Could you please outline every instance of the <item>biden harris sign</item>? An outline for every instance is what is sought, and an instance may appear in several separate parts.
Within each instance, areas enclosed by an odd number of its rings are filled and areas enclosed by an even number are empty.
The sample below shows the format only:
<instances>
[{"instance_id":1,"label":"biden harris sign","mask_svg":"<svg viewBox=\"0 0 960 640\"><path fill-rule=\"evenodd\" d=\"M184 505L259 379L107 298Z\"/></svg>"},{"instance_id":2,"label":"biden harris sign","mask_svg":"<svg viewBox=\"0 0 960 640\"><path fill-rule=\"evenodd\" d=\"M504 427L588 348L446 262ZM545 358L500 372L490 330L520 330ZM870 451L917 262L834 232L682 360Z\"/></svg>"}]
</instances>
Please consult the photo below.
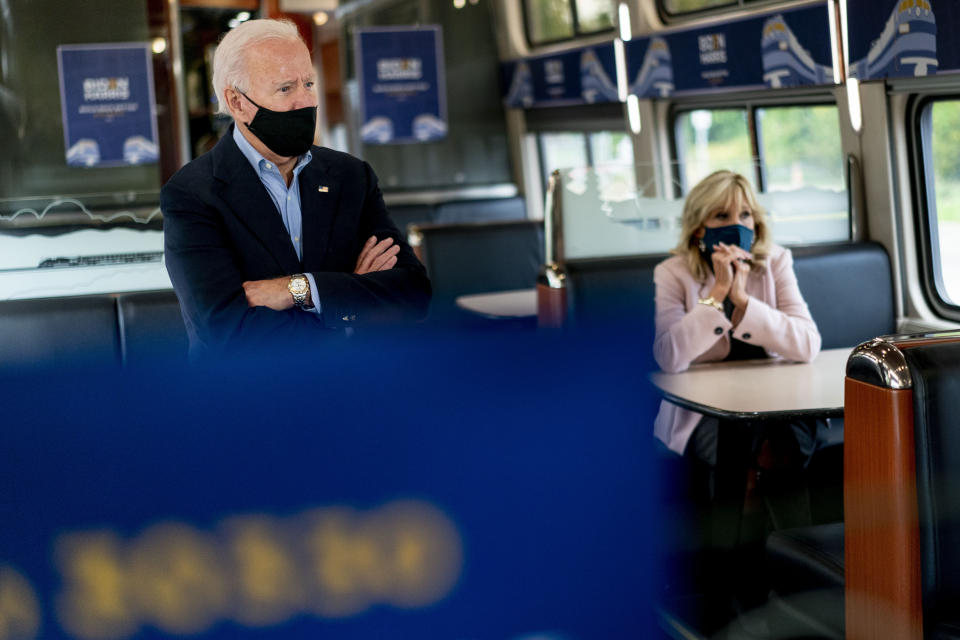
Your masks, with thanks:
<instances>
[{"instance_id":1,"label":"biden harris sign","mask_svg":"<svg viewBox=\"0 0 960 640\"><path fill-rule=\"evenodd\" d=\"M79 167L105 167L152 163L158 160L158 142L150 49L146 43L116 43L85 45L62 45L57 48L62 113L67 165Z\"/></svg>"},{"instance_id":2,"label":"biden harris sign","mask_svg":"<svg viewBox=\"0 0 960 640\"><path fill-rule=\"evenodd\" d=\"M446 92L443 62L442 34L439 26L356 29L355 33L356 63L360 89L361 137L365 144L417 143L443 140L447 133Z\"/></svg>"}]
</instances>

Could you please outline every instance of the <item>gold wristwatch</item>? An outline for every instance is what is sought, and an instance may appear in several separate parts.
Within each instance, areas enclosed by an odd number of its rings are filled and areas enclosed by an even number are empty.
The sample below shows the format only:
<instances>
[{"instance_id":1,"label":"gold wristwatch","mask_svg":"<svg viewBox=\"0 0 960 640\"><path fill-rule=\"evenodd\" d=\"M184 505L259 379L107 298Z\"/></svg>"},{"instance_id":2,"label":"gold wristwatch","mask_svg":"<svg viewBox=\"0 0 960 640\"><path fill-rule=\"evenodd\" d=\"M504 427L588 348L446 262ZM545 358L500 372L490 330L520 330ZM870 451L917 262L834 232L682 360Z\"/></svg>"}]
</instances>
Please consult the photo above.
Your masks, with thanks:
<instances>
[{"instance_id":1,"label":"gold wristwatch","mask_svg":"<svg viewBox=\"0 0 960 640\"><path fill-rule=\"evenodd\" d=\"M309 284L307 278L302 274L293 274L288 284L288 290L293 298L294 305L299 308L303 308L307 307L307 297L309 293Z\"/></svg>"},{"instance_id":2,"label":"gold wristwatch","mask_svg":"<svg viewBox=\"0 0 960 640\"><path fill-rule=\"evenodd\" d=\"M723 313L723 304L715 299L711 296L707 297L698 299L698 303L713 307L722 313Z\"/></svg>"}]
</instances>

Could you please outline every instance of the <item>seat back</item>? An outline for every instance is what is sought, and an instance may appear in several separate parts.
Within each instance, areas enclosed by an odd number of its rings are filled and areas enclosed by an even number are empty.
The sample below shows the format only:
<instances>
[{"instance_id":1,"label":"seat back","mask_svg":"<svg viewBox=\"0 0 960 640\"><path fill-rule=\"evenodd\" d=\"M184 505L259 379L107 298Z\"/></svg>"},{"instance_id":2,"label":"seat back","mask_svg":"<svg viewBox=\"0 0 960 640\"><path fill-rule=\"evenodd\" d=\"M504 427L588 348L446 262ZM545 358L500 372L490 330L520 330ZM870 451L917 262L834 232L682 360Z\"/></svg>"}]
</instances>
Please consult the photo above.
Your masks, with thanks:
<instances>
[{"instance_id":1,"label":"seat back","mask_svg":"<svg viewBox=\"0 0 960 640\"><path fill-rule=\"evenodd\" d=\"M123 294L117 297L117 312L122 360L125 365L135 365L151 359L162 358L185 361L188 349L188 339L176 294L171 290L144 292Z\"/></svg>"},{"instance_id":2,"label":"seat back","mask_svg":"<svg viewBox=\"0 0 960 640\"><path fill-rule=\"evenodd\" d=\"M568 308L566 321L573 327L586 328L616 324L635 324L652 326L655 312L655 289L653 279L654 267L667 257L663 255L653 255L571 261L566 264L568 283Z\"/></svg>"},{"instance_id":3,"label":"seat back","mask_svg":"<svg viewBox=\"0 0 960 640\"><path fill-rule=\"evenodd\" d=\"M857 244L845 244L793 248L794 267L800 289L821 334L823 349L853 346L877 336L895 333L896 321L890 263L884 248L876 243ZM566 322L580 327L632 318L634 322L652 323L655 315L653 270L667 255L650 255L571 261L565 264L568 282ZM858 308L855 314L850 313L850 303L855 300Z\"/></svg>"},{"instance_id":4,"label":"seat back","mask_svg":"<svg viewBox=\"0 0 960 640\"><path fill-rule=\"evenodd\" d=\"M519 196L515 197L477 200L463 200L443 202L437 205L434 219L436 223L443 224L521 220L526 219L526 208L524 199Z\"/></svg>"},{"instance_id":5,"label":"seat back","mask_svg":"<svg viewBox=\"0 0 960 640\"><path fill-rule=\"evenodd\" d=\"M926 635L936 636L941 625L956 629L960 624L955 605L960 599L960 526L955 497L960 486L960 405L960 332L946 334L876 339L857 347L848 361L845 397L844 505L845 509L846 629L848 638L920 639Z\"/></svg>"},{"instance_id":6,"label":"seat back","mask_svg":"<svg viewBox=\"0 0 960 640\"><path fill-rule=\"evenodd\" d=\"M877 243L845 243L837 245L822 245L793 248L795 271L800 289L822 337L822 348L826 349L853 346L877 336L891 334L896 331L896 313L894 303L890 261L885 249ZM852 303L856 305L855 313L850 312Z\"/></svg>"},{"instance_id":7,"label":"seat back","mask_svg":"<svg viewBox=\"0 0 960 640\"><path fill-rule=\"evenodd\" d=\"M111 295L69 297L5 301L0 308L0 366L18 366L80 360L86 363L100 365L115 365L120 363L119 338L116 319L116 303Z\"/></svg>"},{"instance_id":8,"label":"seat back","mask_svg":"<svg viewBox=\"0 0 960 640\"><path fill-rule=\"evenodd\" d=\"M909 368L913 386L914 428L923 603L927 625L935 625L947 614L955 614L960 597L960 503L957 498L960 494L960 385L960 342L923 345L903 350ZM954 615L953 620L960 621L960 615Z\"/></svg>"},{"instance_id":9,"label":"seat back","mask_svg":"<svg viewBox=\"0 0 960 640\"><path fill-rule=\"evenodd\" d=\"M445 201L434 203L393 204L388 207L390 217L401 232L406 233L410 227L415 225L472 223L523 220L527 218L525 200L519 196L505 198L495 198Z\"/></svg>"},{"instance_id":10,"label":"seat back","mask_svg":"<svg viewBox=\"0 0 960 640\"><path fill-rule=\"evenodd\" d=\"M420 235L420 251L433 287L432 313L442 315L452 311L454 299L459 295L530 288L535 287L538 270L543 261L543 227L541 221L524 220L510 222L414 226L414 232Z\"/></svg>"},{"instance_id":11,"label":"seat back","mask_svg":"<svg viewBox=\"0 0 960 640\"><path fill-rule=\"evenodd\" d=\"M396 205L388 207L389 215L391 219L404 236L405 236L410 225L429 224L434 222L435 211L433 206L428 204L411 204L407 205Z\"/></svg>"}]
</instances>

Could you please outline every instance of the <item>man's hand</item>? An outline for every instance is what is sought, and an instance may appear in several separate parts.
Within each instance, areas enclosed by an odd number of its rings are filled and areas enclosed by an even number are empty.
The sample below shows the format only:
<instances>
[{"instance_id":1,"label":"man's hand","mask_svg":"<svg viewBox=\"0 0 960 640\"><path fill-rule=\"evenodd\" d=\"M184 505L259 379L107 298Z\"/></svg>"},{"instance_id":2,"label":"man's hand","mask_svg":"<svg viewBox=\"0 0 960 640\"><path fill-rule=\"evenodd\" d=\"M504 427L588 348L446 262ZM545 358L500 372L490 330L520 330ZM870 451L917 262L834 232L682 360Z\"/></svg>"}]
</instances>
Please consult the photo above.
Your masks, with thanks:
<instances>
[{"instance_id":1,"label":"man's hand","mask_svg":"<svg viewBox=\"0 0 960 640\"><path fill-rule=\"evenodd\" d=\"M393 239L388 237L378 243L375 235L371 236L364 245L357 260L354 274L363 274L371 272L389 270L397 264L397 255L400 249L399 244L394 244Z\"/></svg>"},{"instance_id":2,"label":"man's hand","mask_svg":"<svg viewBox=\"0 0 960 640\"><path fill-rule=\"evenodd\" d=\"M288 290L290 276L285 276L268 280L246 281L242 284L249 307L263 306L274 310L281 311L294 307L292 294ZM307 303L310 304L309 294Z\"/></svg>"}]
</instances>

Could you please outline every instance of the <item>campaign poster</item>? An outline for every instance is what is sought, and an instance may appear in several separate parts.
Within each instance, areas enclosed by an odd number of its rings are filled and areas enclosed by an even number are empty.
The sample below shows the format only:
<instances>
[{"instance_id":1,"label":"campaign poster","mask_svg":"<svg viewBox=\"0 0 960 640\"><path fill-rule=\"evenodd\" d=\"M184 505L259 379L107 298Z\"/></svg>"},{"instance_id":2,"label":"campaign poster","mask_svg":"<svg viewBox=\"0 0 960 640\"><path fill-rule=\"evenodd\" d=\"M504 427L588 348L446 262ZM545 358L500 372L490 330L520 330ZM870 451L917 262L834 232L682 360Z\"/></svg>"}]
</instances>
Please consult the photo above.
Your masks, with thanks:
<instances>
[{"instance_id":1,"label":"campaign poster","mask_svg":"<svg viewBox=\"0 0 960 640\"><path fill-rule=\"evenodd\" d=\"M512 108L524 108L532 106L549 106L572 105L612 102L619 102L616 80L616 71L614 47L612 43L605 43L557 54L504 63L501 68L501 79L505 106Z\"/></svg>"},{"instance_id":2,"label":"campaign poster","mask_svg":"<svg viewBox=\"0 0 960 640\"><path fill-rule=\"evenodd\" d=\"M628 92L643 98L665 98L678 93L697 94L713 91L828 85L833 83L829 15L824 4L774 12L739 20L722 22L699 28L665 31L656 36L636 38L624 42ZM501 66L501 87L506 107L521 108L618 101L614 47L609 43L507 62Z\"/></svg>"},{"instance_id":3,"label":"campaign poster","mask_svg":"<svg viewBox=\"0 0 960 640\"><path fill-rule=\"evenodd\" d=\"M847 74L863 81L874 79L920 77L960 71L960 43L955 36L960 22L960 8L954 0L848 0L849 65Z\"/></svg>"},{"instance_id":4,"label":"campaign poster","mask_svg":"<svg viewBox=\"0 0 960 640\"><path fill-rule=\"evenodd\" d=\"M362 28L355 31L355 56L358 81L360 88L361 139L366 144L423 143L443 140L448 130L445 77L443 62L442 31L438 25L417 27Z\"/></svg>"},{"instance_id":5,"label":"campaign poster","mask_svg":"<svg viewBox=\"0 0 960 640\"><path fill-rule=\"evenodd\" d=\"M104 44L62 45L57 48L60 90L66 157L66 164L77 167L107 167L155 163L159 156L150 46L145 43L110 43Z\"/></svg>"},{"instance_id":6,"label":"campaign poster","mask_svg":"<svg viewBox=\"0 0 960 640\"><path fill-rule=\"evenodd\" d=\"M627 65L633 69L639 68L630 86L637 95L656 96L659 89L669 88L679 93L768 87L775 88L833 84L833 71L830 47L828 14L824 5L788 11L673 33L652 40L641 62L635 56ZM672 79L664 79L663 62L672 64Z\"/></svg>"}]
</instances>

